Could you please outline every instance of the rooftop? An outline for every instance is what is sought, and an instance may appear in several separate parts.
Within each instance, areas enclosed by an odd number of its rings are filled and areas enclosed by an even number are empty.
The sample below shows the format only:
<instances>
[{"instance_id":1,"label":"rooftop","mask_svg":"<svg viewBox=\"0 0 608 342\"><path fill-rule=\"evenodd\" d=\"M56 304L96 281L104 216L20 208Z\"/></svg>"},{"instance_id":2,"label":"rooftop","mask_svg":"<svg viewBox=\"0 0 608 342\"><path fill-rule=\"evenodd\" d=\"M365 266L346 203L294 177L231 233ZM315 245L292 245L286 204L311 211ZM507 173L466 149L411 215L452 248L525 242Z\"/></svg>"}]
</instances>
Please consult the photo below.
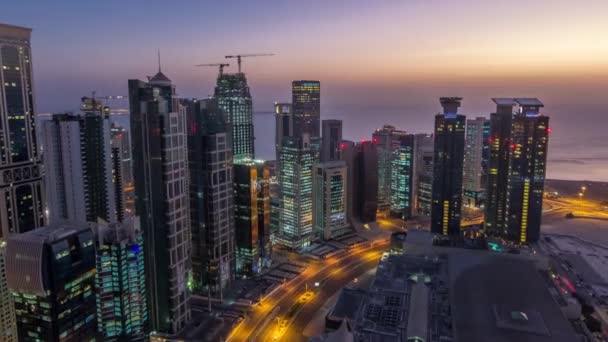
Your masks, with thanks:
<instances>
[{"instance_id":1,"label":"rooftop","mask_svg":"<svg viewBox=\"0 0 608 342\"><path fill-rule=\"evenodd\" d=\"M493 102L500 106L516 106L517 104L517 102L512 98L492 98Z\"/></svg>"},{"instance_id":2,"label":"rooftop","mask_svg":"<svg viewBox=\"0 0 608 342\"><path fill-rule=\"evenodd\" d=\"M514 101L521 106L530 107L544 107L544 105L541 101L536 98L515 98Z\"/></svg>"}]
</instances>

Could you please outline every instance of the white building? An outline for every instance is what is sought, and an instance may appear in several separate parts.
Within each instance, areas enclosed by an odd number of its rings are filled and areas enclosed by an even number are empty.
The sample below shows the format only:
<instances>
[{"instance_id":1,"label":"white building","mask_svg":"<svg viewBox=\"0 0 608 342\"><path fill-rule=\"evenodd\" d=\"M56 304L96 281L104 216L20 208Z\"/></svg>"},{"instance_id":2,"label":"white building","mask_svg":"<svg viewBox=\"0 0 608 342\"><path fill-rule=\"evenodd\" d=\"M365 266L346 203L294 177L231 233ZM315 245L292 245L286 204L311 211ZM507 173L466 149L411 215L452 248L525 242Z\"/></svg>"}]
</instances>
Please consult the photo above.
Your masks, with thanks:
<instances>
[{"instance_id":1,"label":"white building","mask_svg":"<svg viewBox=\"0 0 608 342\"><path fill-rule=\"evenodd\" d=\"M345 161L331 161L323 163L316 164L313 169L313 213L314 231L316 236L324 240L332 239L349 232L349 226L347 218L347 208L346 201L348 194L347 183L347 167Z\"/></svg>"}]
</instances>

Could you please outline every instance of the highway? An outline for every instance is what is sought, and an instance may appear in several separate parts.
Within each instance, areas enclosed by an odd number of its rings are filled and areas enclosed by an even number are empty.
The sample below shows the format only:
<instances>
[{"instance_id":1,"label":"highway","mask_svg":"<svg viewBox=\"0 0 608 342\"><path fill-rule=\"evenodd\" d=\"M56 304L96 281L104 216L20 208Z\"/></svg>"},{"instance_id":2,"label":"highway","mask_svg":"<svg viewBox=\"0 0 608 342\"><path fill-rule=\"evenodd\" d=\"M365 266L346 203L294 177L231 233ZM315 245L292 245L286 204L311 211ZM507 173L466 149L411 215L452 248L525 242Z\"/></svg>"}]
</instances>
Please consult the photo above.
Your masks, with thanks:
<instances>
[{"instance_id":1,"label":"highway","mask_svg":"<svg viewBox=\"0 0 608 342\"><path fill-rule=\"evenodd\" d=\"M319 307L323 305L327 299L352 279L377 266L382 254L387 248L389 243L388 239L373 241L373 246L369 248L361 247L354 247L348 250L345 255L339 258L335 257L309 265L300 275L285 284L279 289L267 297L258 305L254 306L250 313L232 332L227 340L232 342L241 341L273 341L277 340L290 341L302 340L301 332ZM321 284L314 294L303 301L302 297L308 289L313 290L316 282ZM288 324L281 323L285 316L289 318Z\"/></svg>"}]
</instances>

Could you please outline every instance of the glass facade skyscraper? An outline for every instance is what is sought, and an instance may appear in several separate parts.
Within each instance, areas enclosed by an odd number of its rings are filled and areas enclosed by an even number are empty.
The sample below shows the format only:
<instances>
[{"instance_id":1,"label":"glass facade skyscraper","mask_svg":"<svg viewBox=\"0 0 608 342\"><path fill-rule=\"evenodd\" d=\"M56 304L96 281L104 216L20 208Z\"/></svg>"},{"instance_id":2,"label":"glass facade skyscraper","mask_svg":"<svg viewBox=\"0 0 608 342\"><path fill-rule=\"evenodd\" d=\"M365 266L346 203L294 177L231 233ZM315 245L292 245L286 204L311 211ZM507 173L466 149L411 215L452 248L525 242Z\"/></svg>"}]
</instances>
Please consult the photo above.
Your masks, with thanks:
<instances>
[{"instance_id":1,"label":"glass facade skyscraper","mask_svg":"<svg viewBox=\"0 0 608 342\"><path fill-rule=\"evenodd\" d=\"M97 273L96 277L97 323L99 335L106 341L146 341L148 328L148 316L146 292L146 282L144 268L144 260L143 237L139 228L138 218L128 217L124 222L107 225L99 224L95 226L96 238L96 265Z\"/></svg>"},{"instance_id":2,"label":"glass facade skyscraper","mask_svg":"<svg viewBox=\"0 0 608 342\"><path fill-rule=\"evenodd\" d=\"M432 204L431 221L431 232L446 235L458 235L460 231L462 196L463 188L462 184L465 136L465 123L466 117L457 113L461 98L453 97L442 97L440 101L443 107L443 113L435 115L435 127L433 169Z\"/></svg>"},{"instance_id":3,"label":"glass facade skyscraper","mask_svg":"<svg viewBox=\"0 0 608 342\"><path fill-rule=\"evenodd\" d=\"M397 147L393 150L391 164L390 193L390 215L396 217L403 219L411 219L414 200L413 177L414 173L414 135L396 135Z\"/></svg>"},{"instance_id":4,"label":"glass facade skyscraper","mask_svg":"<svg viewBox=\"0 0 608 342\"><path fill-rule=\"evenodd\" d=\"M487 167L488 145L490 121L482 116L477 118L467 120L466 127L464 165L463 172L464 204L469 207L482 207L485 195L485 188L487 181Z\"/></svg>"},{"instance_id":5,"label":"glass facade skyscraper","mask_svg":"<svg viewBox=\"0 0 608 342\"><path fill-rule=\"evenodd\" d=\"M240 73L230 74L223 73L218 76L214 96L220 109L225 113L227 122L229 123L231 128L232 149L235 158L245 157L254 158L254 140L252 100L245 73Z\"/></svg>"},{"instance_id":6,"label":"glass facade skyscraper","mask_svg":"<svg viewBox=\"0 0 608 342\"><path fill-rule=\"evenodd\" d=\"M9 237L6 248L6 269L8 285L13 295L17 320L18 341L97 341L96 306L95 281L96 272L95 261L95 246L93 233L87 225L72 226L68 225L51 225Z\"/></svg>"},{"instance_id":7,"label":"glass facade skyscraper","mask_svg":"<svg viewBox=\"0 0 608 342\"><path fill-rule=\"evenodd\" d=\"M182 329L190 318L188 279L191 271L191 232L188 199L188 179L186 139L186 111L175 98L175 87L159 69L158 73L147 82L136 80L129 80L130 123L132 136L133 162L136 199L136 213L140 218L144 241L144 256L151 329L156 332L173 334Z\"/></svg>"},{"instance_id":8,"label":"glass facade skyscraper","mask_svg":"<svg viewBox=\"0 0 608 342\"><path fill-rule=\"evenodd\" d=\"M339 160L339 145L342 140L342 120L322 120L322 138L321 157L321 161L324 162Z\"/></svg>"},{"instance_id":9,"label":"glass facade skyscraper","mask_svg":"<svg viewBox=\"0 0 608 342\"><path fill-rule=\"evenodd\" d=\"M355 220L364 223L372 222L376 220L378 200L378 155L375 141L363 141L359 143L343 140L340 144L340 159L346 162L347 168L348 189L350 194L347 198L347 216L352 223Z\"/></svg>"},{"instance_id":10,"label":"glass facade skyscraper","mask_svg":"<svg viewBox=\"0 0 608 342\"><path fill-rule=\"evenodd\" d=\"M293 135L301 137L306 134L312 137L320 137L320 82L312 80L298 80L292 82L292 106L294 119L293 126Z\"/></svg>"}]
</instances>

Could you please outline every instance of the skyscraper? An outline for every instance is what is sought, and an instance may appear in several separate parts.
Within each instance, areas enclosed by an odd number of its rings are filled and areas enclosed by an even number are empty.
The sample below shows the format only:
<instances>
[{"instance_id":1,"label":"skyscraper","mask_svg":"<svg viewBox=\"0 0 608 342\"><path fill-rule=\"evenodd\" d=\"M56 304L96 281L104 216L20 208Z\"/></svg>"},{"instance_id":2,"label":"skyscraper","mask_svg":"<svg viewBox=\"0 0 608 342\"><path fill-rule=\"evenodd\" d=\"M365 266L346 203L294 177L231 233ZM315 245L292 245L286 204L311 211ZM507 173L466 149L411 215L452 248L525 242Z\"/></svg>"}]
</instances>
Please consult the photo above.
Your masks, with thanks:
<instances>
[{"instance_id":1,"label":"skyscraper","mask_svg":"<svg viewBox=\"0 0 608 342\"><path fill-rule=\"evenodd\" d=\"M463 183L465 206L478 207L482 206L485 195L484 192L487 180L487 160L489 132L489 120L483 117L467 120L466 126L465 147L463 174Z\"/></svg>"},{"instance_id":2,"label":"skyscraper","mask_svg":"<svg viewBox=\"0 0 608 342\"><path fill-rule=\"evenodd\" d=\"M314 232L315 236L325 240L333 239L349 232L350 230L347 217L347 199L349 195L348 191L347 172L346 162L341 160L335 160L327 162L316 164L313 170L313 210Z\"/></svg>"},{"instance_id":3,"label":"skyscraper","mask_svg":"<svg viewBox=\"0 0 608 342\"><path fill-rule=\"evenodd\" d=\"M97 341L95 279L96 272L95 263L95 247L93 233L87 225L70 226L66 225L51 225L9 237L6 249L6 269L8 285L13 295L17 320L18 341Z\"/></svg>"},{"instance_id":4,"label":"skyscraper","mask_svg":"<svg viewBox=\"0 0 608 342\"><path fill-rule=\"evenodd\" d=\"M96 267L97 271L96 280L97 326L99 334L106 341L143 341L147 338L148 326L148 317L144 263L143 237L139 228L138 218L129 216L120 223L94 225L94 230L96 234Z\"/></svg>"},{"instance_id":5,"label":"skyscraper","mask_svg":"<svg viewBox=\"0 0 608 342\"><path fill-rule=\"evenodd\" d=\"M15 315L14 306L11 294L7 284L5 262L6 241L0 239L0 341L13 342L17 342L17 336Z\"/></svg>"},{"instance_id":6,"label":"skyscraper","mask_svg":"<svg viewBox=\"0 0 608 342\"><path fill-rule=\"evenodd\" d=\"M161 72L159 67L158 73L147 82L136 80L129 80L129 93L134 175L136 199L136 213L140 218L144 241L144 257L147 283L148 305L152 330L163 333L175 333L183 327L190 318L188 278L191 271L190 256L191 250L190 219L188 201L188 182L185 109L179 105L175 97L175 89L170 80Z\"/></svg>"},{"instance_id":7,"label":"skyscraper","mask_svg":"<svg viewBox=\"0 0 608 342\"><path fill-rule=\"evenodd\" d=\"M347 215L350 222L357 221L364 223L372 222L376 220L378 200L378 155L375 141L363 141L359 143L343 140L340 144L340 159L346 162L347 168L347 189L351 189L347 198Z\"/></svg>"},{"instance_id":8,"label":"skyscraper","mask_svg":"<svg viewBox=\"0 0 608 342\"><path fill-rule=\"evenodd\" d=\"M292 82L292 107L294 119L293 126L293 135L300 137L307 133L310 137L320 137L320 81L298 80Z\"/></svg>"},{"instance_id":9,"label":"skyscraper","mask_svg":"<svg viewBox=\"0 0 608 342\"><path fill-rule=\"evenodd\" d=\"M307 246L312 240L313 227L312 198L312 168L314 163L318 161L318 152L314 150L319 138L313 139L306 134L301 137L283 137L280 159L279 182L281 186L281 205L279 231L276 237L277 242L290 248L297 249Z\"/></svg>"},{"instance_id":10,"label":"skyscraper","mask_svg":"<svg viewBox=\"0 0 608 342\"><path fill-rule=\"evenodd\" d=\"M390 196L390 212L391 216L403 219L411 219L414 202L414 189L413 185L414 165L414 140L415 136L410 134L404 135L397 135L396 139L398 143L397 147L393 151L391 163Z\"/></svg>"},{"instance_id":11,"label":"skyscraper","mask_svg":"<svg viewBox=\"0 0 608 342\"><path fill-rule=\"evenodd\" d=\"M113 159L111 147L109 108L104 106L101 102L93 98L82 97L82 115L64 114L54 114L51 120L43 121L44 162L46 167L47 201L50 223L69 222L95 222L99 219L109 222L116 222L117 216L123 213L123 201L117 197L113 175ZM122 194L122 189L119 189L118 195Z\"/></svg>"},{"instance_id":12,"label":"skyscraper","mask_svg":"<svg viewBox=\"0 0 608 342\"><path fill-rule=\"evenodd\" d=\"M233 158L230 140L230 127L225 116L216 99L207 99L195 102L188 110L188 163L190 179L190 205L192 228L192 249L193 291L198 294L219 293L235 279L235 248Z\"/></svg>"},{"instance_id":13,"label":"skyscraper","mask_svg":"<svg viewBox=\"0 0 608 342\"><path fill-rule=\"evenodd\" d=\"M514 99L493 99L498 106L497 113L492 114L490 143L491 147L489 166L488 193L488 201L486 207L486 229L489 234L503 237L515 242L524 243L534 242L538 240L540 233L547 150L549 130L549 118L540 113L540 108L545 106L536 98L516 98ZM517 106L517 110L513 112L513 106Z\"/></svg>"},{"instance_id":14,"label":"skyscraper","mask_svg":"<svg viewBox=\"0 0 608 342\"><path fill-rule=\"evenodd\" d=\"M433 157L434 141L432 134L422 134L414 134L414 144L412 180L413 206L413 215L431 216L432 191Z\"/></svg>"},{"instance_id":15,"label":"skyscraper","mask_svg":"<svg viewBox=\"0 0 608 342\"><path fill-rule=\"evenodd\" d=\"M134 190L130 140L129 130L113 122L110 129L111 133L111 140L114 177L114 187L115 187L117 207L123 208L127 213L134 213ZM118 220L122 220L124 213L117 213Z\"/></svg>"},{"instance_id":16,"label":"skyscraper","mask_svg":"<svg viewBox=\"0 0 608 342\"><path fill-rule=\"evenodd\" d=\"M293 128L294 120L292 110L292 105L289 103L275 103L275 146L276 160L278 164L280 157L280 150L282 145L282 141L283 137L293 136Z\"/></svg>"},{"instance_id":17,"label":"skyscraper","mask_svg":"<svg viewBox=\"0 0 608 342\"><path fill-rule=\"evenodd\" d=\"M30 42L31 29L4 24L0 24L0 77L3 81L0 85L0 98L3 102L0 106L0 172L0 233L0 239L6 239L9 234L26 232L42 225L44 220L42 175L41 160L38 153L34 125L34 115L33 72L32 68Z\"/></svg>"},{"instance_id":18,"label":"skyscraper","mask_svg":"<svg viewBox=\"0 0 608 342\"><path fill-rule=\"evenodd\" d=\"M227 122L231 125L231 131L232 147L235 158L243 157L254 158L254 140L252 100L246 78L244 73L239 72L234 74L222 73L218 75L214 96L220 109L225 113Z\"/></svg>"},{"instance_id":19,"label":"skyscraper","mask_svg":"<svg viewBox=\"0 0 608 342\"><path fill-rule=\"evenodd\" d=\"M462 98L454 97L442 97L440 101L444 112L435 116L435 121L432 198L431 232L446 235L458 235L460 230L462 195L462 182L465 136L465 116L457 114Z\"/></svg>"},{"instance_id":20,"label":"skyscraper","mask_svg":"<svg viewBox=\"0 0 608 342\"><path fill-rule=\"evenodd\" d=\"M391 203L391 190L392 164L395 151L399 145L398 137L406 134L406 131L397 130L394 126L388 125L384 125L381 129L377 129L373 132L372 141L376 144L378 157L378 212L386 215L390 211Z\"/></svg>"},{"instance_id":21,"label":"skyscraper","mask_svg":"<svg viewBox=\"0 0 608 342\"><path fill-rule=\"evenodd\" d=\"M241 275L250 276L259 271L263 265L263 259L269 256L270 250L269 234L270 216L269 171L264 161L247 159L240 159L234 163L234 187L236 242L236 272Z\"/></svg>"},{"instance_id":22,"label":"skyscraper","mask_svg":"<svg viewBox=\"0 0 608 342\"><path fill-rule=\"evenodd\" d=\"M330 161L339 160L339 145L342 140L342 120L330 119L332 120L322 120L322 136L321 159L322 162L326 162Z\"/></svg>"}]
</instances>

